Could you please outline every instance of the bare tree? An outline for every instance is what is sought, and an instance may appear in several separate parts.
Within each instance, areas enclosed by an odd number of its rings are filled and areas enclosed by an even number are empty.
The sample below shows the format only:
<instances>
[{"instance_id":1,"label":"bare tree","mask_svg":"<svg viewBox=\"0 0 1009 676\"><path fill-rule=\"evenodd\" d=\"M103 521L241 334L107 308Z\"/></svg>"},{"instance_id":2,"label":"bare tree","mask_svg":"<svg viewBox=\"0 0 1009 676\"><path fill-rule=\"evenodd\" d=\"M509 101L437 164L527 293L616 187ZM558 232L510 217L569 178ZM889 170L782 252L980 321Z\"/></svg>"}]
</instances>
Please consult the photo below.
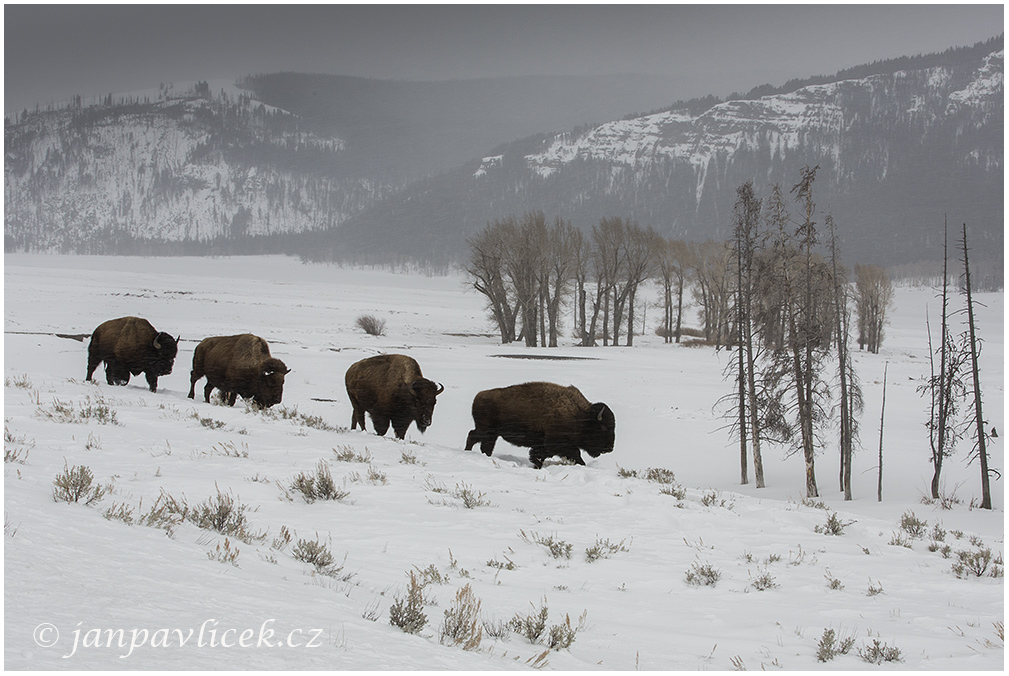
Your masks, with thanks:
<instances>
[{"instance_id":1,"label":"bare tree","mask_svg":"<svg viewBox=\"0 0 1009 676\"><path fill-rule=\"evenodd\" d=\"M765 428L792 442L794 450L801 450L804 459L807 497L818 497L814 461L820 427L827 418L825 407L830 395L822 376L829 345L829 316L825 325L823 306L830 307L829 269L814 255L813 248L816 243L815 205L812 199L812 187L817 168L804 167L800 181L793 189L799 208L798 226L793 234L788 227L791 220L779 186L773 188L767 211L773 238L774 279L769 281L782 303L781 311L783 331L761 371L768 393Z\"/></svg>"},{"instance_id":2,"label":"bare tree","mask_svg":"<svg viewBox=\"0 0 1009 676\"><path fill-rule=\"evenodd\" d=\"M662 333L665 343L680 342L681 321L683 306L683 293L690 267L689 249L685 242L670 239L662 242L657 248L656 261L657 271L663 290L663 301L664 313ZM675 313L674 310L674 293L675 295Z\"/></svg>"},{"instance_id":3,"label":"bare tree","mask_svg":"<svg viewBox=\"0 0 1009 676\"><path fill-rule=\"evenodd\" d=\"M968 332L967 337L973 388L975 439L974 453L979 461L981 473L982 499L981 509L992 509L989 483L989 477L990 473L986 446L987 438L987 433L984 427L985 421L983 417L978 360L981 346L976 334L976 326L972 294L967 239L966 223L963 227L962 249L963 253L966 306L968 318Z\"/></svg>"},{"instance_id":4,"label":"bare tree","mask_svg":"<svg viewBox=\"0 0 1009 676\"><path fill-rule=\"evenodd\" d=\"M626 346L633 346L635 298L640 285L654 274L657 250L660 245L660 237L650 228L642 228L634 223L627 225L626 250L624 260L621 296L626 299L628 309Z\"/></svg>"},{"instance_id":5,"label":"bare tree","mask_svg":"<svg viewBox=\"0 0 1009 676\"><path fill-rule=\"evenodd\" d=\"M577 255L583 239L580 231L574 228L569 222L557 217L553 225L547 233L546 262L544 277L541 281L542 293L545 303L544 311L541 315L545 314L547 323L544 341L549 340L549 347L558 347L559 317L560 309L569 291L570 286L576 275Z\"/></svg>"},{"instance_id":6,"label":"bare tree","mask_svg":"<svg viewBox=\"0 0 1009 676\"><path fill-rule=\"evenodd\" d=\"M736 408L740 450L741 484L747 484L747 442L749 438L753 456L756 488L764 488L764 482L760 442L762 429L758 409L753 324L754 282L753 278L754 260L759 244L759 229L761 202L754 193L752 182L747 182L737 189L737 198L733 213L734 233L733 244L736 256L736 285L735 294L737 358L735 364L735 373L738 387Z\"/></svg>"},{"instance_id":7,"label":"bare tree","mask_svg":"<svg viewBox=\"0 0 1009 676\"><path fill-rule=\"evenodd\" d=\"M877 472L877 501L882 502L883 453L883 436L886 392L886 378L888 363L887 361L884 366L881 409Z\"/></svg>"},{"instance_id":8,"label":"bare tree","mask_svg":"<svg viewBox=\"0 0 1009 676\"><path fill-rule=\"evenodd\" d=\"M856 303L859 337L859 349L865 349L877 355L882 342L888 312L892 305L893 291L892 283L884 269L875 265L855 265L856 287Z\"/></svg>"},{"instance_id":9,"label":"bare tree","mask_svg":"<svg viewBox=\"0 0 1009 676\"><path fill-rule=\"evenodd\" d=\"M516 339L516 316L515 299L506 282L506 259L508 255L508 243L516 228L514 218L490 222L486 228L469 240L470 250L469 263L466 270L472 279L473 287L487 298L488 310L498 327L501 337L502 343L510 343Z\"/></svg>"},{"instance_id":10,"label":"bare tree","mask_svg":"<svg viewBox=\"0 0 1009 676\"><path fill-rule=\"evenodd\" d=\"M937 350L933 350L931 328L926 315L930 360L930 376L924 384L918 388L923 395L926 391L930 397L930 416L927 423L933 468L933 477L930 485L932 498L940 498L940 483L943 461L952 454L961 436L956 420L960 401L966 396L966 389L963 382L963 370L966 364L967 353L961 350L954 340L948 326L948 251L947 230L944 225L944 253L940 315L940 344ZM935 370L935 353L939 353L939 372Z\"/></svg>"},{"instance_id":11,"label":"bare tree","mask_svg":"<svg viewBox=\"0 0 1009 676\"><path fill-rule=\"evenodd\" d=\"M838 362L838 378L840 389L840 457L839 484L845 500L851 500L851 467L852 447L858 431L856 412L862 411L862 398L860 385L853 367L849 349L849 335L851 314L848 304L848 287L846 271L842 272L839 266L839 249L834 221L831 215L827 215L825 219L830 240L831 262L833 283L834 313Z\"/></svg>"},{"instance_id":12,"label":"bare tree","mask_svg":"<svg viewBox=\"0 0 1009 676\"><path fill-rule=\"evenodd\" d=\"M691 260L693 267L692 275L694 296L700 307L705 340L719 347L729 339L730 306L733 280L732 267L734 258L731 246L727 243L709 240L705 242L691 244Z\"/></svg>"}]
</instances>

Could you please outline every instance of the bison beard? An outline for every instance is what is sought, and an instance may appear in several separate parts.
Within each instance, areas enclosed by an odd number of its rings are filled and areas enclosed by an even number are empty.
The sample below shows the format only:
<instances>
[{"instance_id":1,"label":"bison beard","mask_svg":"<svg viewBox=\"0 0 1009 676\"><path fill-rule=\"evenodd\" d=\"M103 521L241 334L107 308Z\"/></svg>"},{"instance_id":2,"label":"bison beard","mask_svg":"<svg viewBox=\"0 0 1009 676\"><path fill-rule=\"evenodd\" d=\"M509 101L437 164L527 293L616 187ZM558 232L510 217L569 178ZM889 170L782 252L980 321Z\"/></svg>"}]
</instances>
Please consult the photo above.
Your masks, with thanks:
<instances>
[{"instance_id":1,"label":"bison beard","mask_svg":"<svg viewBox=\"0 0 1009 676\"><path fill-rule=\"evenodd\" d=\"M106 380L109 385L126 385L132 377L144 372L151 392L156 392L158 377L171 373L177 353L177 344L180 338L173 338L170 334L158 331L145 319L137 317L124 317L104 322L96 328L92 334L88 349L87 381L91 381L94 373L100 363L105 362Z\"/></svg>"},{"instance_id":2,"label":"bison beard","mask_svg":"<svg viewBox=\"0 0 1009 676\"><path fill-rule=\"evenodd\" d=\"M375 356L354 363L346 372L345 383L353 409L351 430L359 427L365 431L365 412L370 415L376 432L380 437L386 433L391 422L397 438L403 439L411 422L416 421L418 430L423 433L431 423L437 395L445 388L423 377L418 363L409 356L392 354Z\"/></svg>"},{"instance_id":3,"label":"bison beard","mask_svg":"<svg viewBox=\"0 0 1009 676\"><path fill-rule=\"evenodd\" d=\"M189 398L195 398L195 382L205 375L207 380L204 390L205 401L209 403L210 395L215 387L221 391L223 400L230 406L236 402L238 395L251 399L260 406L267 408L282 401L283 389L285 377L290 371L281 360L271 357L267 341L251 333L232 336L209 337L201 341L194 352Z\"/></svg>"},{"instance_id":4,"label":"bison beard","mask_svg":"<svg viewBox=\"0 0 1009 676\"><path fill-rule=\"evenodd\" d=\"M530 448L529 459L535 468L540 469L545 459L555 455L566 458L577 464L585 465L579 450L583 450L593 457L612 452L615 438L615 416L605 403L590 403L575 386L565 387L551 383L536 382L482 391L474 398L472 411L475 427L467 437L466 450L470 450L479 442L482 453L491 457L498 436L515 445Z\"/></svg>"}]
</instances>

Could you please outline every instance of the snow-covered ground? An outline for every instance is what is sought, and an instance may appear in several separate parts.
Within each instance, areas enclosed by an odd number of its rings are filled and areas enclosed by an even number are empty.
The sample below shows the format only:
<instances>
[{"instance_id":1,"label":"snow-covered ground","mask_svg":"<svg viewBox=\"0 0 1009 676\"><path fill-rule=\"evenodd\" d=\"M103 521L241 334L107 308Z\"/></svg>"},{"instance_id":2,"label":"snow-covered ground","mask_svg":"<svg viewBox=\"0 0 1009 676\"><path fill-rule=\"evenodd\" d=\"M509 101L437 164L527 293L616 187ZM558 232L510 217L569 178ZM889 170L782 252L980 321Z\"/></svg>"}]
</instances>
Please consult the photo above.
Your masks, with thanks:
<instances>
[{"instance_id":1,"label":"snow-covered ground","mask_svg":"<svg viewBox=\"0 0 1009 676\"><path fill-rule=\"evenodd\" d=\"M834 441L816 458L820 499L804 501L804 463L776 447L764 448L765 489L739 484L738 450L715 403L732 388L721 374L728 355L705 348L665 345L651 331L660 311L652 307L634 347L534 349L499 344L485 318L481 298L460 278L305 265L289 258L157 259L6 255L5 260L4 408L5 462L5 667L12 669L526 669L872 669L859 655L874 646L899 649L901 669L1003 669L1004 578L955 576L956 552L989 548L1001 563L1004 527L1004 484L992 481L994 511L971 509L980 494L979 467L966 464L966 446L944 466L945 492L962 500L949 511L921 503L931 477L925 426L927 402L915 391L928 368L924 310L938 317L932 290L899 288L882 353L855 355L866 401L853 474L854 501L840 499ZM615 451L578 467L553 464L534 471L524 451L499 440L493 459L464 449L472 398L480 390L532 380L577 385L590 400L609 403L618 420ZM416 357L426 376L445 385L426 435L411 427L405 442L348 429L351 415L342 376L352 362L385 351ZM186 398L193 348L202 337L248 332L263 336L289 367L283 403L267 414L210 404ZM88 334L105 319L136 314L182 339L174 370L152 395L141 376L124 388L84 382L87 343L59 335ZM186 522L168 529L104 517L117 511L137 520L170 497L196 507L221 492L247 508L248 530L266 537L242 542ZM1003 294L982 294L983 388L986 418L1003 435ZM474 651L439 641L441 621L464 585L470 585L488 629ZM53 501L53 478L81 464L112 491L91 506ZM577 632L569 649L551 650L501 626L546 607L549 627L569 623ZM425 586L427 625L415 636L390 625L390 606L405 597L411 570ZM298 473L314 473L322 460L347 498L308 503L289 486ZM300 540L323 543L336 558L328 576L292 556ZM900 528L908 512L944 536L950 559ZM882 502L876 501L876 472L883 365L888 365ZM855 640L850 653L818 663L817 648L826 629ZM387 320L385 337L367 336L354 324L363 313ZM673 486L642 478L650 467L674 472ZM833 513L846 527L838 537L816 532ZM715 585L689 585L687 573L720 572ZM1004 467L1001 435L990 445L992 467ZM585 550L608 543L610 556L589 561ZM555 558L541 542L550 539L572 556ZM235 564L218 561L237 547Z\"/></svg>"}]
</instances>

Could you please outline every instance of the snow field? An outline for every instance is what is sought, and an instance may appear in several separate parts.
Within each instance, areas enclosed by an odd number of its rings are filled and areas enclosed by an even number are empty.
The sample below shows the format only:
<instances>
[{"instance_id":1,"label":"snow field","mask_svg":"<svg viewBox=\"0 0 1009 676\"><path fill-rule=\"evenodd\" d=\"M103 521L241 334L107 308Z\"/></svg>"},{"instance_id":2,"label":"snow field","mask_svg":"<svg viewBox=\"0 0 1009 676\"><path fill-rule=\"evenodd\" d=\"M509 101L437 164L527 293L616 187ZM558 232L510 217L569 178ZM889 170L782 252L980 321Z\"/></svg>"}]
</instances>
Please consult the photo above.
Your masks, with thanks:
<instances>
[{"instance_id":1,"label":"snow field","mask_svg":"<svg viewBox=\"0 0 1009 676\"><path fill-rule=\"evenodd\" d=\"M538 349L500 345L485 320L481 298L456 278L304 265L287 258L161 259L7 255L5 261L5 450L24 462L5 462L5 667L15 669L510 669L544 665L556 669L870 668L856 653L876 639L900 649L903 669L997 669L1002 667L1003 578L959 579L925 537L906 547L891 545L906 512L943 529L952 551L977 549L970 538L1002 554L1004 501L1001 481L992 482L994 512L968 509L979 488L977 464L967 467L963 453L946 461L946 487L963 501L948 511L919 502L931 476L924 423L927 404L915 390L927 368L924 305L937 317L931 290L900 289L881 355L855 355L866 401L853 475L854 501L840 500L833 440L816 460L820 499L803 501L803 462L773 446L764 449L766 489L739 485L738 444L730 439L715 402L732 388L721 377L728 355L708 349L665 345L648 330L632 348ZM577 467L553 464L533 471L525 451L499 440L493 458L463 450L476 391L530 380L576 384L590 400L608 402L617 417L616 451ZM411 428L405 441L348 430L351 412L342 377L350 363L384 351L416 357L426 376L445 385L426 435ZM193 347L206 335L261 334L290 368L283 403L265 413L210 404L186 398ZM101 321L130 313L183 338L174 371L150 394L141 376L123 388L84 382L87 343L54 335L89 334ZM569 650L548 651L513 632L483 639L475 652L438 643L438 628L458 589L469 583L489 625L549 606L549 625L586 618ZM187 522L166 530L101 517L116 505L142 516L163 492L194 507L221 491L248 508L249 529L264 539L227 540L237 566L214 559L226 537ZM981 326L986 418L1003 430L1003 294L986 294ZM389 625L389 606L406 592L409 573L433 567L446 582L426 586L428 625L416 636ZM93 506L53 502L52 479L74 465L86 465L111 492ZM309 504L289 487L296 474L313 473L322 460L348 498ZM332 552L339 572L329 577L291 555L299 540L320 541ZM880 391L884 362L888 364L883 503L875 497ZM856 639L856 649L825 664L816 661L817 644L826 628ZM353 325L361 313L387 319L387 336L367 336ZM687 584L687 573L705 565L722 575L714 586ZM45 622L60 632L56 646L42 648L33 632ZM571 558L556 558L538 541L549 537L571 547ZM585 550L606 541L622 550L589 563ZM848 527L838 537L817 533L832 512ZM80 418L89 401L95 411L115 412L116 425ZM653 466L676 473L672 486L641 478ZM1003 468L1001 437L992 444L992 467ZM68 407L76 411L76 423L51 419ZM294 535L290 544L278 542L284 527ZM350 452L371 462L341 461Z\"/></svg>"}]
</instances>

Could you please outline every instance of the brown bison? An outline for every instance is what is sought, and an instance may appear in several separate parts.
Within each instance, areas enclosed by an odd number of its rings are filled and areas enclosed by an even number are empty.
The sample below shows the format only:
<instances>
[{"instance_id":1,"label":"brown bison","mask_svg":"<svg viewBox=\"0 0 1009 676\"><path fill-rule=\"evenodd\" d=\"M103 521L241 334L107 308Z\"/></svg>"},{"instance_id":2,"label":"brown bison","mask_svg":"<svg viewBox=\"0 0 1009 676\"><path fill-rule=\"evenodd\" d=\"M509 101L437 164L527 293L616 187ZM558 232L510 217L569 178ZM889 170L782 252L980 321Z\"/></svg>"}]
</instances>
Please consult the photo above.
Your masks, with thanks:
<instances>
[{"instance_id":1,"label":"brown bison","mask_svg":"<svg viewBox=\"0 0 1009 676\"><path fill-rule=\"evenodd\" d=\"M443 386L423 377L419 365L413 358L403 355L390 354L371 357L354 363L346 372L345 381L349 398L353 407L352 430L358 426L365 431L365 413L370 414L376 434L381 436L386 433L391 422L397 438L403 439L411 422L415 421L419 431L423 433L431 424L437 395L444 390Z\"/></svg>"},{"instance_id":2,"label":"brown bison","mask_svg":"<svg viewBox=\"0 0 1009 676\"><path fill-rule=\"evenodd\" d=\"M238 395L251 399L260 406L266 408L281 402L285 377L290 371L282 361L271 356L267 341L250 333L231 336L208 337L200 342L194 352L189 398L195 398L195 382L206 375L204 391L205 401L209 403L211 391L216 387L222 392L223 399L229 406L233 406Z\"/></svg>"},{"instance_id":3,"label":"brown bison","mask_svg":"<svg viewBox=\"0 0 1009 676\"><path fill-rule=\"evenodd\" d=\"M170 334L157 331L146 319L130 316L107 321L99 325L92 333L88 349L87 381L91 381L95 370L101 362L105 363L106 380L109 385L126 385L132 376L144 373L151 392L156 392L158 377L172 373L179 338L173 338Z\"/></svg>"},{"instance_id":4,"label":"brown bison","mask_svg":"<svg viewBox=\"0 0 1009 676\"><path fill-rule=\"evenodd\" d=\"M605 403L590 403L576 387L543 382L532 382L512 386L481 391L474 398L471 412L476 426L467 436L466 450L471 450L476 443L480 443L481 451L488 456L492 454L497 437L517 446L530 448L529 458L535 468L540 469L545 459L552 456L560 456L581 465L585 464L580 455L580 449L595 457L613 450L615 435L615 416Z\"/></svg>"}]
</instances>

